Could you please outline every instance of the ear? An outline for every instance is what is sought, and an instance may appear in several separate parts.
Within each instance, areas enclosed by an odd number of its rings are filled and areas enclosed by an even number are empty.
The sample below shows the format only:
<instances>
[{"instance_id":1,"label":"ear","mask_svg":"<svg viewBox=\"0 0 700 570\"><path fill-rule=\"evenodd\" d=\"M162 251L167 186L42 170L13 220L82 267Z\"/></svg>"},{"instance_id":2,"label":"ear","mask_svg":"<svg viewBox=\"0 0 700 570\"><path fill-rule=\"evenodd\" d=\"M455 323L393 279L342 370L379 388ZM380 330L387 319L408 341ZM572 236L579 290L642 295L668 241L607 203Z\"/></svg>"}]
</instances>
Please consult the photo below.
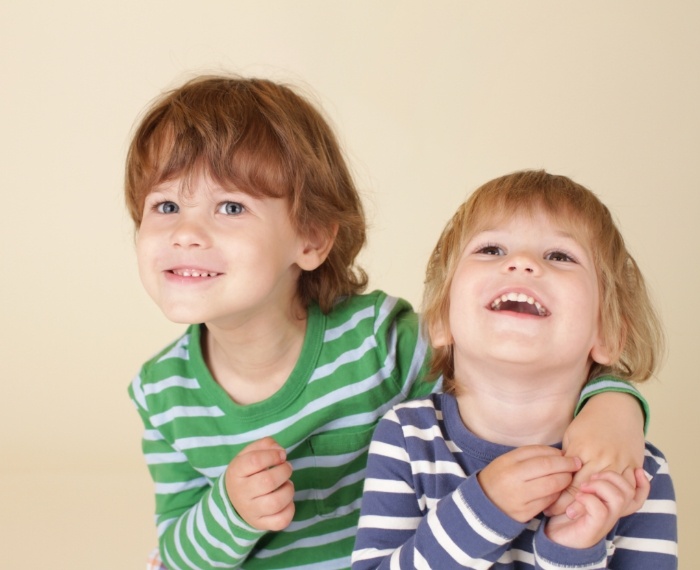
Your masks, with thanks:
<instances>
[{"instance_id":1,"label":"ear","mask_svg":"<svg viewBox=\"0 0 700 570\"><path fill-rule=\"evenodd\" d=\"M449 329L449 325L441 319L438 321L432 323L429 327L428 331L430 339L430 343L433 348L447 347L453 344L454 340Z\"/></svg>"},{"instance_id":2,"label":"ear","mask_svg":"<svg viewBox=\"0 0 700 570\"><path fill-rule=\"evenodd\" d=\"M312 230L306 238L302 239L302 247L297 259L297 264L303 271L312 271L317 268L325 261L333 246L338 230L338 224L333 224L331 227L323 230L317 229Z\"/></svg>"}]
</instances>

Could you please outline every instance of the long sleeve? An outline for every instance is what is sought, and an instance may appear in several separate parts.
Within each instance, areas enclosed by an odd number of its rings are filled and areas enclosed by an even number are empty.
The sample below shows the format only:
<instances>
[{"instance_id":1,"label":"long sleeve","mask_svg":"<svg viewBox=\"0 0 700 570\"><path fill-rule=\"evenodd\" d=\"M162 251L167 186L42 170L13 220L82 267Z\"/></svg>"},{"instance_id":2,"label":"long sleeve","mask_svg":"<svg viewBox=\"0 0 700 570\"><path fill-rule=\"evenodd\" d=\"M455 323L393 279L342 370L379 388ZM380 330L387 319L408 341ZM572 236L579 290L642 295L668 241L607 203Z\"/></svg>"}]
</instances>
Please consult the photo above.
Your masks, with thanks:
<instances>
[{"instance_id":1,"label":"long sleeve","mask_svg":"<svg viewBox=\"0 0 700 570\"><path fill-rule=\"evenodd\" d=\"M599 394L606 392L614 392L625 393L637 399L644 413L644 432L647 433L650 421L650 408L648 403L641 392L635 388L633 384L619 379L613 376L601 376L590 381L584 386L575 409L575 416L579 413L587 401L591 398Z\"/></svg>"},{"instance_id":2,"label":"long sleeve","mask_svg":"<svg viewBox=\"0 0 700 570\"><path fill-rule=\"evenodd\" d=\"M156 499L156 519L161 557L170 570L194 568L236 568L241 565L264 533L249 526L237 515L227 496L222 473L217 476L205 476L190 465L185 455L167 442L148 412L138 376L130 387L130 393L144 424L144 433L142 441L143 453L155 485Z\"/></svg>"}]
</instances>

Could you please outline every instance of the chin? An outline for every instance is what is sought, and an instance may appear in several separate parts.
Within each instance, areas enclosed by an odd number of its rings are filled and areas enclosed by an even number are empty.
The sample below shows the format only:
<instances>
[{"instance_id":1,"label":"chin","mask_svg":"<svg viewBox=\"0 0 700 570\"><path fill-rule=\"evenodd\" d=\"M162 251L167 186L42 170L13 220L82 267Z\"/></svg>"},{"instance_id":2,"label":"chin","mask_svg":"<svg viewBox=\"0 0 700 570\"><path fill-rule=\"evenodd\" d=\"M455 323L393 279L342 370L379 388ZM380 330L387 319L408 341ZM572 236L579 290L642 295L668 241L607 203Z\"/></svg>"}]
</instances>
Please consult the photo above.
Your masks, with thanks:
<instances>
[{"instance_id":1,"label":"chin","mask_svg":"<svg viewBox=\"0 0 700 570\"><path fill-rule=\"evenodd\" d=\"M186 325L197 324L204 322L203 314L199 313L187 311L183 311L181 307L172 309L166 308L161 308L164 315L168 320L174 323Z\"/></svg>"}]
</instances>

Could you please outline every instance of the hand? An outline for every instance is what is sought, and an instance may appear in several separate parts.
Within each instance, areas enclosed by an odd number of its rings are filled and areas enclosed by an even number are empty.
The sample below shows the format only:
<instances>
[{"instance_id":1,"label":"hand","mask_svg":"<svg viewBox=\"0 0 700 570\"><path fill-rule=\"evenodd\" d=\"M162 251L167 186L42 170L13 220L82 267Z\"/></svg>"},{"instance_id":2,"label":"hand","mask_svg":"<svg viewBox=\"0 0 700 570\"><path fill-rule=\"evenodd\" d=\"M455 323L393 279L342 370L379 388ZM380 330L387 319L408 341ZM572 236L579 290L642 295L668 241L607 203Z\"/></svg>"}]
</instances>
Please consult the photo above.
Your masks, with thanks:
<instances>
[{"instance_id":1,"label":"hand","mask_svg":"<svg viewBox=\"0 0 700 570\"><path fill-rule=\"evenodd\" d=\"M518 448L502 455L493 461L478 474L478 479L484 491L494 504L513 519L523 523L530 520L553 502L572 481L572 473L581 468L581 461L577 458L565 457L562 451L548 446L534 445Z\"/></svg>"},{"instance_id":2,"label":"hand","mask_svg":"<svg viewBox=\"0 0 700 570\"><path fill-rule=\"evenodd\" d=\"M576 473L571 484L544 514L550 516L563 514L570 505L575 505L574 499L583 483L589 480L593 474L605 471L613 471L622 475L631 485L635 484L634 469L642 466L644 455L644 418L639 403L634 397L624 393L606 392L591 398L566 430L563 441L563 448L567 456L578 457L583 461L583 468ZM625 516L635 511L625 512L620 516Z\"/></svg>"},{"instance_id":3,"label":"hand","mask_svg":"<svg viewBox=\"0 0 700 570\"><path fill-rule=\"evenodd\" d=\"M650 485L643 469L639 468L634 471L635 485L631 485L624 477L612 471L608 471L593 475L588 483L582 484L580 492L575 496L576 513L583 511L582 515L573 518L569 516L569 508L566 514L554 516L546 522L545 533L554 542L572 548L590 548L603 539L625 512L634 512L639 509L649 495Z\"/></svg>"},{"instance_id":4,"label":"hand","mask_svg":"<svg viewBox=\"0 0 700 570\"><path fill-rule=\"evenodd\" d=\"M293 499L294 495L294 488L290 478L293 469L286 459L286 451L271 438L267 437L248 445L230 462L225 475L225 484L227 493L232 504L243 520L256 529L263 530L278 531L287 527L291 521L295 510Z\"/></svg>"}]
</instances>

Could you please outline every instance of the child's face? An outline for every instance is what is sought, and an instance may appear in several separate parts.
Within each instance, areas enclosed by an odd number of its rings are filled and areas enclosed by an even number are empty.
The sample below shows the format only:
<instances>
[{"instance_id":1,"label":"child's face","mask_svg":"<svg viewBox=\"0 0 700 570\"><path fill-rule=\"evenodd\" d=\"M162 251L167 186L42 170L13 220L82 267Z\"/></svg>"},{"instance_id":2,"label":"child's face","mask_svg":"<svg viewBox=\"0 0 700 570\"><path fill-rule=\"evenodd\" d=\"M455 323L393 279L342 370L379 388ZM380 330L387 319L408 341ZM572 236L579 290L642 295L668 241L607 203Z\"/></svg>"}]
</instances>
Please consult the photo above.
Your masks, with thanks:
<instances>
[{"instance_id":1,"label":"child's face","mask_svg":"<svg viewBox=\"0 0 700 570\"><path fill-rule=\"evenodd\" d=\"M601 339L598 282L597 274L588 246L577 241L551 217L540 212L532 216L519 214L496 223L472 237L466 245L454 276L450 292L449 331L439 332L433 339L436 345L454 343L455 377L459 379L460 370L479 362L489 367L500 363L521 371L523 364L533 367L527 371L558 369L566 371L580 370L584 381L590 366L590 358L604 364L607 358Z\"/></svg>"},{"instance_id":2,"label":"child's face","mask_svg":"<svg viewBox=\"0 0 700 570\"><path fill-rule=\"evenodd\" d=\"M226 191L203 175L192 179L191 190L186 193L180 192L180 179L159 185L146 197L142 222L137 235L137 253L140 276L146 290L170 320L182 323L238 324L282 310L286 312L292 310L301 265L306 269L305 242L292 227L286 199L256 198L244 193Z\"/></svg>"}]
</instances>

